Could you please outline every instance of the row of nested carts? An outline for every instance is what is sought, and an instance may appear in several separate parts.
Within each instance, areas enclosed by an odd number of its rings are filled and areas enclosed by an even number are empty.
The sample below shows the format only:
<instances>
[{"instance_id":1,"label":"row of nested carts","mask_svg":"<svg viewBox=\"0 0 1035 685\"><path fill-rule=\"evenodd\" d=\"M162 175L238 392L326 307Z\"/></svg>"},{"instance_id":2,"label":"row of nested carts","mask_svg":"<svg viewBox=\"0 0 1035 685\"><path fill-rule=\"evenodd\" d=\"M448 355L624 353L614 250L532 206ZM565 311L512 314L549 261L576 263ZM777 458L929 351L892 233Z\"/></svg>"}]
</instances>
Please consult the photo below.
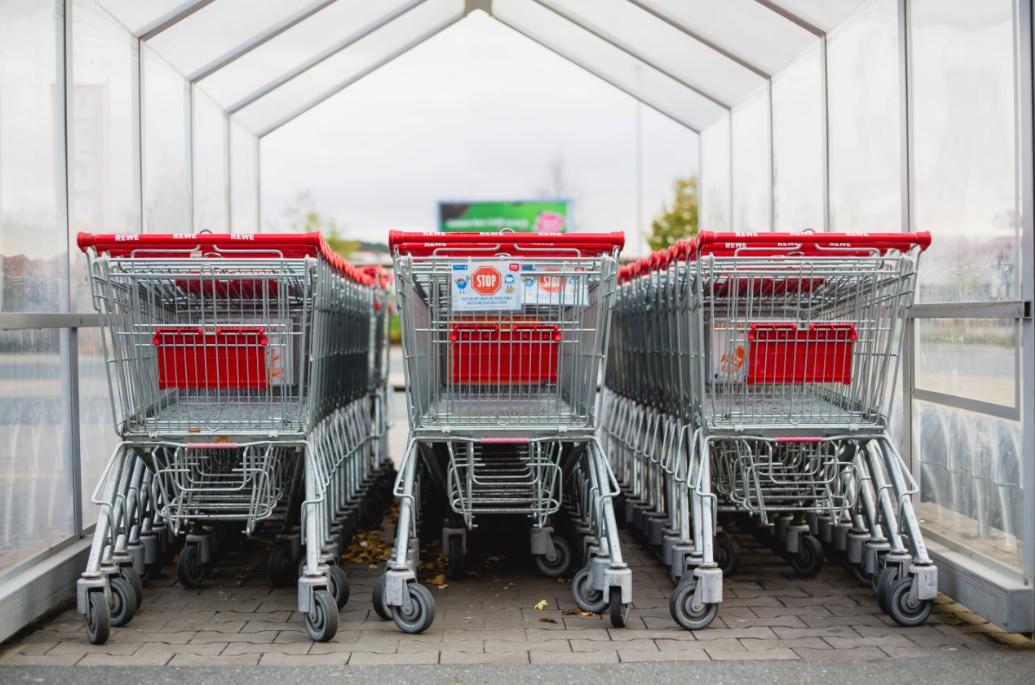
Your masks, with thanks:
<instances>
[{"instance_id":1,"label":"row of nested carts","mask_svg":"<svg viewBox=\"0 0 1035 685\"><path fill-rule=\"evenodd\" d=\"M795 576L812 576L831 558L874 587L880 606L900 625L924 623L937 592L937 579L911 503L917 487L888 433L906 310L912 302L919 253L930 243L928 234L703 234L619 269L623 234L389 234L401 327L410 435L395 467L387 448L388 278L378 269L355 269L312 235L80 235L104 332L106 362L119 443L93 495L100 512L90 557L76 594L91 642L104 642L112 625L126 625L142 600L142 580L175 555L179 582L197 588L233 533L276 535L268 563L274 585L298 584L298 610L312 640L333 638L349 589L340 554L358 527L376 524L392 494L400 502L394 549L371 597L374 612L410 634L425 631L435 619L434 597L417 579L423 534L440 534L449 578L463 578L469 531L487 516L528 519L531 555L542 574L570 578L573 599L583 611L607 615L613 627L625 626L633 599L632 571L622 557L620 526L654 552L673 578L670 612L688 630L706 629L720 610L724 577L737 571L739 551L728 530L750 531L787 559Z\"/></svg>"}]
</instances>

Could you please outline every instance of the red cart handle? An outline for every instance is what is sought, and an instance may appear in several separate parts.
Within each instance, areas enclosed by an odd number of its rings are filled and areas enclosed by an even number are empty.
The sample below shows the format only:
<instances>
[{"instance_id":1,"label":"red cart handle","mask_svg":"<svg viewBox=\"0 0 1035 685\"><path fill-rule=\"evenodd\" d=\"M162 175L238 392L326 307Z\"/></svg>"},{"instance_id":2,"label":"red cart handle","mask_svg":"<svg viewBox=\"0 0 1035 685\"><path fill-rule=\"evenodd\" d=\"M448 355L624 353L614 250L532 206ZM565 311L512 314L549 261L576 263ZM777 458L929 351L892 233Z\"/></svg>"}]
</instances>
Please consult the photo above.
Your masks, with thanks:
<instances>
[{"instance_id":1,"label":"red cart handle","mask_svg":"<svg viewBox=\"0 0 1035 685\"><path fill-rule=\"evenodd\" d=\"M915 248L926 250L931 244L930 232L902 233L741 233L704 231L680 248L682 256L692 258L702 255L725 256L736 256L745 249L747 256L775 256L783 254L798 254L808 256L866 256L875 252L882 255L892 251L907 252Z\"/></svg>"},{"instance_id":2,"label":"red cart handle","mask_svg":"<svg viewBox=\"0 0 1035 685\"><path fill-rule=\"evenodd\" d=\"M80 232L77 236L77 244L84 253L91 248L97 253L116 258L134 257L153 258L189 258L198 254L239 258L269 258L300 259L308 257L323 259L342 276L360 285L371 286L376 282L375 277L360 270L332 250L318 232L291 234L272 233L264 234L216 234L212 233L184 234L96 234Z\"/></svg>"},{"instance_id":3,"label":"red cart handle","mask_svg":"<svg viewBox=\"0 0 1035 685\"><path fill-rule=\"evenodd\" d=\"M603 233L546 234L542 233L486 233L464 232L441 233L390 231L389 236L389 250L417 257L427 257L437 255L460 257L493 256L502 253L517 253L513 256L570 257L574 253L584 257L605 255L624 248L625 236L622 232Z\"/></svg>"}]
</instances>

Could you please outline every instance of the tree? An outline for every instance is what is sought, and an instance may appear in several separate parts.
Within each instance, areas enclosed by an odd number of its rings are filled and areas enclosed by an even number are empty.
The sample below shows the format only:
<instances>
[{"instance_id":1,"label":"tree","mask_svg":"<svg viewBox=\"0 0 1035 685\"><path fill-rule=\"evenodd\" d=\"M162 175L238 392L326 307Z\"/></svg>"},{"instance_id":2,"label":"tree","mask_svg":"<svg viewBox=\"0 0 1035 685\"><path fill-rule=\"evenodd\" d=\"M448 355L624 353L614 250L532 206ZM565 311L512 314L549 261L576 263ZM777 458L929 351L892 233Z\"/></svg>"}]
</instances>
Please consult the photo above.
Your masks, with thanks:
<instances>
[{"instance_id":1,"label":"tree","mask_svg":"<svg viewBox=\"0 0 1035 685\"><path fill-rule=\"evenodd\" d=\"M339 233L336 223L332 220L325 220L316 210L312 194L308 191L301 191L296 197L293 203L285 211L286 222L292 229L303 232L320 232L325 238L331 249L342 256L347 258L359 249L360 241L345 238Z\"/></svg>"},{"instance_id":2,"label":"tree","mask_svg":"<svg viewBox=\"0 0 1035 685\"><path fill-rule=\"evenodd\" d=\"M683 239L695 236L699 229L699 205L698 180L695 176L683 179L677 179L674 185L675 197L671 206L664 205L661 212L651 223L651 233L646 239L652 251L664 249Z\"/></svg>"}]
</instances>

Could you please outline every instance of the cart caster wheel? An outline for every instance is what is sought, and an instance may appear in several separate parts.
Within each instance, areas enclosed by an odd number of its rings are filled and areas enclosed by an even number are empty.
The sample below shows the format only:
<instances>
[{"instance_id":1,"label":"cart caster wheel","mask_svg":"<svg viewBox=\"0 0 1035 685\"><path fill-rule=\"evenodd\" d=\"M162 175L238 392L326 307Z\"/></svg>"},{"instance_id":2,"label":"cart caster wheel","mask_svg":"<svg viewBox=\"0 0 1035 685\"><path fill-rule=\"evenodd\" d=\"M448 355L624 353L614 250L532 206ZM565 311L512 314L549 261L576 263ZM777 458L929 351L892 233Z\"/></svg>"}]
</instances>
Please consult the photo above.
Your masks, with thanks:
<instances>
[{"instance_id":1,"label":"cart caster wheel","mask_svg":"<svg viewBox=\"0 0 1035 685\"><path fill-rule=\"evenodd\" d=\"M154 562L149 564L145 564L144 572L141 577L142 582L147 582L161 576L162 568L162 562Z\"/></svg>"},{"instance_id":2,"label":"cart caster wheel","mask_svg":"<svg viewBox=\"0 0 1035 685\"><path fill-rule=\"evenodd\" d=\"M802 535L799 540L799 549L797 553L790 556L789 560L795 575L804 578L810 578L819 573L824 563L824 557L821 542L812 535Z\"/></svg>"},{"instance_id":3,"label":"cart caster wheel","mask_svg":"<svg viewBox=\"0 0 1035 685\"><path fill-rule=\"evenodd\" d=\"M872 582L872 576L864 571L861 564L856 564L848 562L850 563L846 563L846 568L849 572L861 585L870 586Z\"/></svg>"},{"instance_id":4,"label":"cart caster wheel","mask_svg":"<svg viewBox=\"0 0 1035 685\"><path fill-rule=\"evenodd\" d=\"M889 587L885 604L885 610L895 622L902 626L911 627L922 625L930 616L933 606L933 600L913 600L910 596L911 585L915 580L911 577L905 577L897 580Z\"/></svg>"},{"instance_id":5,"label":"cart caster wheel","mask_svg":"<svg viewBox=\"0 0 1035 685\"><path fill-rule=\"evenodd\" d=\"M111 604L109 612L110 625L118 627L126 625L131 621L139 605L135 591L130 583L124 577L114 577L109 580L111 592Z\"/></svg>"},{"instance_id":6,"label":"cart caster wheel","mask_svg":"<svg viewBox=\"0 0 1035 685\"><path fill-rule=\"evenodd\" d=\"M573 598L577 606L584 611L598 614L603 612L608 606L602 592L593 588L591 584L591 576L589 567L584 567L576 573L571 582L571 589Z\"/></svg>"},{"instance_id":7,"label":"cart caster wheel","mask_svg":"<svg viewBox=\"0 0 1035 685\"><path fill-rule=\"evenodd\" d=\"M106 643L110 635L111 623L111 611L105 599L103 591L93 591L88 594L88 610L86 616L86 631L88 640L91 644L100 645Z\"/></svg>"},{"instance_id":8,"label":"cart caster wheel","mask_svg":"<svg viewBox=\"0 0 1035 685\"><path fill-rule=\"evenodd\" d=\"M343 609L346 605L350 595L350 591L348 575L340 566L334 565L328 566L329 590L334 598L338 609Z\"/></svg>"},{"instance_id":9,"label":"cart caster wheel","mask_svg":"<svg viewBox=\"0 0 1035 685\"><path fill-rule=\"evenodd\" d=\"M414 634L421 633L431 626L435 615L435 602L429 590L419 583L411 582L406 586L409 593L409 608L404 605L392 608L392 617L397 627L405 633Z\"/></svg>"},{"instance_id":10,"label":"cart caster wheel","mask_svg":"<svg viewBox=\"0 0 1035 685\"><path fill-rule=\"evenodd\" d=\"M879 607L886 612L888 611L888 600L891 588L898 578L898 569L893 567L884 567L878 574L874 576L874 587Z\"/></svg>"},{"instance_id":11,"label":"cart caster wheel","mask_svg":"<svg viewBox=\"0 0 1035 685\"><path fill-rule=\"evenodd\" d=\"M535 557L535 563L540 572L549 577L555 578L563 576L568 570L572 559L571 549L569 543L562 537L556 535L551 537L554 545L554 559L548 559L546 555L540 555Z\"/></svg>"},{"instance_id":12,"label":"cart caster wheel","mask_svg":"<svg viewBox=\"0 0 1035 685\"><path fill-rule=\"evenodd\" d=\"M463 537L459 535L453 535L448 538L447 561L447 578L451 580L461 580L464 576L464 560Z\"/></svg>"},{"instance_id":13,"label":"cart caster wheel","mask_svg":"<svg viewBox=\"0 0 1035 685\"><path fill-rule=\"evenodd\" d=\"M139 573L131 566L122 566L120 569L120 577L124 579L130 586L136 594L136 604L138 608L143 602L143 582ZM113 623L113 625L120 625Z\"/></svg>"},{"instance_id":14,"label":"cart caster wheel","mask_svg":"<svg viewBox=\"0 0 1035 685\"><path fill-rule=\"evenodd\" d=\"M715 561L722 571L724 576L730 576L734 574L739 567L740 559L739 547L735 541L726 533L720 533L714 537Z\"/></svg>"},{"instance_id":15,"label":"cart caster wheel","mask_svg":"<svg viewBox=\"0 0 1035 685\"><path fill-rule=\"evenodd\" d=\"M274 587L289 587L295 584L298 578L295 574L296 566L289 546L285 544L277 544L272 547L269 555L268 572L271 583Z\"/></svg>"},{"instance_id":16,"label":"cart caster wheel","mask_svg":"<svg viewBox=\"0 0 1035 685\"><path fill-rule=\"evenodd\" d=\"M304 623L307 634L314 642L326 642L333 638L338 628L338 610L334 598L328 590L317 590L313 592L311 609L305 616Z\"/></svg>"},{"instance_id":17,"label":"cart caster wheel","mask_svg":"<svg viewBox=\"0 0 1035 685\"><path fill-rule=\"evenodd\" d=\"M694 605L694 596L698 579L689 572L686 577L674 591L670 597L670 613L675 622L683 628L691 631L704 629L712 623L718 612L718 603Z\"/></svg>"},{"instance_id":18,"label":"cart caster wheel","mask_svg":"<svg viewBox=\"0 0 1035 685\"><path fill-rule=\"evenodd\" d=\"M621 590L616 587L611 589L609 597L609 605L608 610L610 622L613 628L624 628L627 626L630 609L630 603L622 603Z\"/></svg>"},{"instance_id":19,"label":"cart caster wheel","mask_svg":"<svg viewBox=\"0 0 1035 685\"><path fill-rule=\"evenodd\" d=\"M390 609L385 603L384 598L386 582L386 578L383 574L377 580L374 585L372 595L372 602L373 608L377 616L383 620L391 620L392 616Z\"/></svg>"},{"instance_id":20,"label":"cart caster wheel","mask_svg":"<svg viewBox=\"0 0 1035 685\"><path fill-rule=\"evenodd\" d=\"M204 580L207 574L207 565L201 562L198 548L194 545L187 545L181 550L177 564L177 576L182 585L187 588L192 589L200 587Z\"/></svg>"}]
</instances>

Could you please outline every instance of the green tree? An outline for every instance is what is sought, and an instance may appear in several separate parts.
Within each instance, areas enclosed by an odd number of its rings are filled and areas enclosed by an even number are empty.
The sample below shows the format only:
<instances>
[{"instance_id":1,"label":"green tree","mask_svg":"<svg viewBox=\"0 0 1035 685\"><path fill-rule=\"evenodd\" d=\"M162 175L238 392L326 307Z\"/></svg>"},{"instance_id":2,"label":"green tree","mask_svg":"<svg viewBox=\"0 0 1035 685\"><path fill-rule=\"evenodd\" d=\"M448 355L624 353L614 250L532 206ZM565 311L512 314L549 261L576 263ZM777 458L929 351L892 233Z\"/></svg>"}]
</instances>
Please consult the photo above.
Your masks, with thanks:
<instances>
[{"instance_id":1,"label":"green tree","mask_svg":"<svg viewBox=\"0 0 1035 685\"><path fill-rule=\"evenodd\" d=\"M691 237L699 231L699 205L698 180L695 176L677 180L674 185L675 197L671 205L664 205L661 212L651 223L651 233L646 239L652 251L664 249L683 239Z\"/></svg>"},{"instance_id":2,"label":"green tree","mask_svg":"<svg viewBox=\"0 0 1035 685\"><path fill-rule=\"evenodd\" d=\"M292 204L285 212L286 222L295 230L303 232L319 232L323 234L329 246L337 253L346 258L358 250L360 246L360 241L346 238L341 235L334 221L324 219L315 208L315 203L311 193L306 190L298 194Z\"/></svg>"}]
</instances>

